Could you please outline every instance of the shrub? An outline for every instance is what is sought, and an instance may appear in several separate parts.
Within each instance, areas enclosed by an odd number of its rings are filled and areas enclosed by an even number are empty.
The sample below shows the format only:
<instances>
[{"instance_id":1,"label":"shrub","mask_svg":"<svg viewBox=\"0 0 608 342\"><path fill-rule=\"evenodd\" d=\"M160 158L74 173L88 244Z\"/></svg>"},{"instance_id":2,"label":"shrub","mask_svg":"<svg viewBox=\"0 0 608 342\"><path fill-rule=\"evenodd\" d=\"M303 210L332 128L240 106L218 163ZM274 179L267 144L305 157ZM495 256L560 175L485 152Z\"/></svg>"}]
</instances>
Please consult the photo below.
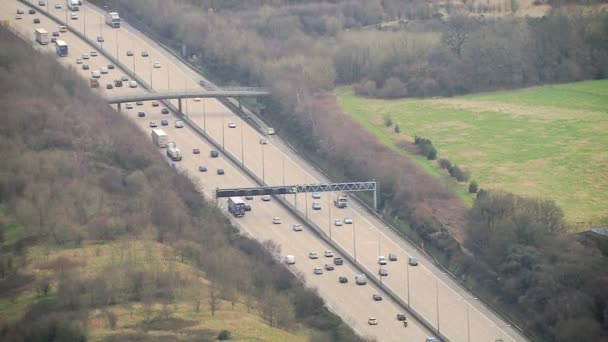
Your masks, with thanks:
<instances>
[{"instance_id":1,"label":"shrub","mask_svg":"<svg viewBox=\"0 0 608 342\"><path fill-rule=\"evenodd\" d=\"M427 159L430 160L435 160L437 155L437 152L435 148L431 145L427 153L426 154Z\"/></svg>"},{"instance_id":2,"label":"shrub","mask_svg":"<svg viewBox=\"0 0 608 342\"><path fill-rule=\"evenodd\" d=\"M439 159L439 165L441 169L448 169L452 166L450 161L444 158L440 158L442 159Z\"/></svg>"},{"instance_id":3,"label":"shrub","mask_svg":"<svg viewBox=\"0 0 608 342\"><path fill-rule=\"evenodd\" d=\"M387 127L391 127L393 124L392 119L389 115L385 115L384 118L384 125Z\"/></svg>"},{"instance_id":4,"label":"shrub","mask_svg":"<svg viewBox=\"0 0 608 342\"><path fill-rule=\"evenodd\" d=\"M463 182L468 180L470 176L469 172L461 169L461 168L456 165L452 165L448 170L449 174L460 182Z\"/></svg>"},{"instance_id":5,"label":"shrub","mask_svg":"<svg viewBox=\"0 0 608 342\"><path fill-rule=\"evenodd\" d=\"M469 185L469 190L468 188L469 193L477 193L478 189L478 185L476 181L471 181Z\"/></svg>"},{"instance_id":6,"label":"shrub","mask_svg":"<svg viewBox=\"0 0 608 342\"><path fill-rule=\"evenodd\" d=\"M407 89L407 85L397 78L393 77L388 79L384 82L384 86L378 92L380 97L385 98L395 98L407 96L408 92Z\"/></svg>"},{"instance_id":7,"label":"shrub","mask_svg":"<svg viewBox=\"0 0 608 342\"><path fill-rule=\"evenodd\" d=\"M394 130L395 133L400 133L401 131L399 125L397 125L399 124L395 125Z\"/></svg>"},{"instance_id":8,"label":"shrub","mask_svg":"<svg viewBox=\"0 0 608 342\"><path fill-rule=\"evenodd\" d=\"M230 331L226 330L222 330L218 335L218 340L222 341L226 340L230 340L231 339L231 335Z\"/></svg>"}]
</instances>

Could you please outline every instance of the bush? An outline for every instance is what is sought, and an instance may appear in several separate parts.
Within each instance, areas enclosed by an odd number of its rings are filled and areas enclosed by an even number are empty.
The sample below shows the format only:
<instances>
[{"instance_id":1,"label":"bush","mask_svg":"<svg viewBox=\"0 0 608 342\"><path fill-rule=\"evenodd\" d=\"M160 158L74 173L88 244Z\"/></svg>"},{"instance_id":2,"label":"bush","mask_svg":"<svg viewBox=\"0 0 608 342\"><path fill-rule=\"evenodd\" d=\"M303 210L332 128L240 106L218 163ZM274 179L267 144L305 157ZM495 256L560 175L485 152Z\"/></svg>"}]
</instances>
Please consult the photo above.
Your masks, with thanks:
<instances>
[{"instance_id":1,"label":"bush","mask_svg":"<svg viewBox=\"0 0 608 342\"><path fill-rule=\"evenodd\" d=\"M382 98L397 98L407 96L408 93L406 84L397 78L393 77L388 79L384 82L384 86L378 91L378 95Z\"/></svg>"},{"instance_id":2,"label":"bush","mask_svg":"<svg viewBox=\"0 0 608 342\"><path fill-rule=\"evenodd\" d=\"M225 340L229 340L231 339L231 335L230 331L226 330L222 330L218 335L217 339L222 341Z\"/></svg>"},{"instance_id":3,"label":"bush","mask_svg":"<svg viewBox=\"0 0 608 342\"><path fill-rule=\"evenodd\" d=\"M469 172L461 169L456 165L454 165L448 169L449 174L460 182L463 182L468 180L470 176Z\"/></svg>"},{"instance_id":4,"label":"bush","mask_svg":"<svg viewBox=\"0 0 608 342\"><path fill-rule=\"evenodd\" d=\"M387 127L391 127L393 124L392 119L389 115L385 115L384 118L384 125Z\"/></svg>"},{"instance_id":5,"label":"bush","mask_svg":"<svg viewBox=\"0 0 608 342\"><path fill-rule=\"evenodd\" d=\"M439 160L439 165L441 169L449 169L452 165L450 161L446 159L442 158L440 159Z\"/></svg>"},{"instance_id":6,"label":"bush","mask_svg":"<svg viewBox=\"0 0 608 342\"><path fill-rule=\"evenodd\" d=\"M469 185L469 190L468 188L469 193L477 193L478 189L478 185L476 181L471 181Z\"/></svg>"},{"instance_id":7,"label":"bush","mask_svg":"<svg viewBox=\"0 0 608 342\"><path fill-rule=\"evenodd\" d=\"M399 124L395 125L394 130L395 133L400 133L401 131L399 125L397 125Z\"/></svg>"},{"instance_id":8,"label":"bush","mask_svg":"<svg viewBox=\"0 0 608 342\"><path fill-rule=\"evenodd\" d=\"M422 154L427 157L428 160L435 160L437 156L437 151L432 144L432 142L428 139L416 136L415 137L415 144L419 146Z\"/></svg>"}]
</instances>

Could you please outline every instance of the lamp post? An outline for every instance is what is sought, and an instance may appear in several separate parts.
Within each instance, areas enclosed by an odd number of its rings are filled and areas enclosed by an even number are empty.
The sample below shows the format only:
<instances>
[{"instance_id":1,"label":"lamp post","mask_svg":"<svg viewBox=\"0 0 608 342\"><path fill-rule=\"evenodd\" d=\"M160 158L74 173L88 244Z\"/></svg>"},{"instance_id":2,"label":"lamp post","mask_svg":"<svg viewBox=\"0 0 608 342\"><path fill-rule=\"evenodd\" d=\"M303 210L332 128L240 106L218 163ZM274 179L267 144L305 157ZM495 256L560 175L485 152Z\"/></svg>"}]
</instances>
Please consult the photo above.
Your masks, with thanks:
<instances>
[{"instance_id":1,"label":"lamp post","mask_svg":"<svg viewBox=\"0 0 608 342\"><path fill-rule=\"evenodd\" d=\"M327 200L328 198L328 222L329 232L329 236L330 242L332 239L332 233L331 216L331 208L330 201L331 193L328 193Z\"/></svg>"},{"instance_id":2,"label":"lamp post","mask_svg":"<svg viewBox=\"0 0 608 342\"><path fill-rule=\"evenodd\" d=\"M241 149L241 160L243 166L244 164L244 144L243 131L244 121L241 120L241 125L240 123L241 129Z\"/></svg>"},{"instance_id":3,"label":"lamp post","mask_svg":"<svg viewBox=\"0 0 608 342\"><path fill-rule=\"evenodd\" d=\"M84 35L86 38L86 11L83 7L83 27ZM67 6L66 7L67 9Z\"/></svg>"},{"instance_id":4,"label":"lamp post","mask_svg":"<svg viewBox=\"0 0 608 342\"><path fill-rule=\"evenodd\" d=\"M355 225L356 220L354 218L353 221L353 239L354 257L356 263L357 261L357 257L356 240L356 229Z\"/></svg>"},{"instance_id":5,"label":"lamp post","mask_svg":"<svg viewBox=\"0 0 608 342\"><path fill-rule=\"evenodd\" d=\"M438 278L435 278L436 296L436 311L437 327L437 331L439 335L440 333L440 325L439 306L439 299L438 282Z\"/></svg>"},{"instance_id":6,"label":"lamp post","mask_svg":"<svg viewBox=\"0 0 608 342\"><path fill-rule=\"evenodd\" d=\"M264 144L260 144L261 148L262 156L262 177L263 185L265 185L265 176L264 157Z\"/></svg>"},{"instance_id":7,"label":"lamp post","mask_svg":"<svg viewBox=\"0 0 608 342\"><path fill-rule=\"evenodd\" d=\"M407 300L408 308L411 307L410 302L410 287L409 270L409 266L410 268L409 262L406 262L406 273L407 291Z\"/></svg>"},{"instance_id":8,"label":"lamp post","mask_svg":"<svg viewBox=\"0 0 608 342\"><path fill-rule=\"evenodd\" d=\"M222 148L225 149L225 129L224 116L226 116L222 114L221 116L222 118Z\"/></svg>"},{"instance_id":9,"label":"lamp post","mask_svg":"<svg viewBox=\"0 0 608 342\"><path fill-rule=\"evenodd\" d=\"M100 34L99 34L102 39L101 39L102 41L100 43L100 49L103 49L103 31L103 15L101 15L100 18Z\"/></svg>"},{"instance_id":10,"label":"lamp post","mask_svg":"<svg viewBox=\"0 0 608 342\"><path fill-rule=\"evenodd\" d=\"M150 87L153 88L153 72L152 63L152 59L153 58L149 57L149 61L150 77Z\"/></svg>"}]
</instances>

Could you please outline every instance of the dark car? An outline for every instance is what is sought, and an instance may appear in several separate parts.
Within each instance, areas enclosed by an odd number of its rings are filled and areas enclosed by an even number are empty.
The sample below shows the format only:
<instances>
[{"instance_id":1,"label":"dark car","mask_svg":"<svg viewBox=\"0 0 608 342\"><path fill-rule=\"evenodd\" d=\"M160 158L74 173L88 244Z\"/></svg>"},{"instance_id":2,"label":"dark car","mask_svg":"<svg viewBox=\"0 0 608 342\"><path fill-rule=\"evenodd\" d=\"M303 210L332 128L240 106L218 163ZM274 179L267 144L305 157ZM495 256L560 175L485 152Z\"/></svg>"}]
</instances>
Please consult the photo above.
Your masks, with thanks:
<instances>
[{"instance_id":1,"label":"dark car","mask_svg":"<svg viewBox=\"0 0 608 342\"><path fill-rule=\"evenodd\" d=\"M57 37L61 34L57 31L53 31L55 32L52 32L52 36L55 37Z\"/></svg>"},{"instance_id":2,"label":"dark car","mask_svg":"<svg viewBox=\"0 0 608 342\"><path fill-rule=\"evenodd\" d=\"M372 299L375 301L380 301L382 300L382 296L378 294L373 294Z\"/></svg>"},{"instance_id":3,"label":"dark car","mask_svg":"<svg viewBox=\"0 0 608 342\"><path fill-rule=\"evenodd\" d=\"M389 253L388 256L389 261L397 261L398 259L396 255L392 253Z\"/></svg>"},{"instance_id":4,"label":"dark car","mask_svg":"<svg viewBox=\"0 0 608 342\"><path fill-rule=\"evenodd\" d=\"M210 155L212 158L216 158L220 155L219 154L217 151L213 150L210 151Z\"/></svg>"},{"instance_id":5,"label":"dark car","mask_svg":"<svg viewBox=\"0 0 608 342\"><path fill-rule=\"evenodd\" d=\"M324 269L328 271L332 271L334 270L334 266L330 264L325 264L324 268L326 268Z\"/></svg>"},{"instance_id":6,"label":"dark car","mask_svg":"<svg viewBox=\"0 0 608 342\"><path fill-rule=\"evenodd\" d=\"M110 83L109 82L106 86L106 89L113 89L113 85Z\"/></svg>"},{"instance_id":7,"label":"dark car","mask_svg":"<svg viewBox=\"0 0 608 342\"><path fill-rule=\"evenodd\" d=\"M138 113L138 117L145 117L146 115L147 114L143 111L139 111Z\"/></svg>"},{"instance_id":8,"label":"dark car","mask_svg":"<svg viewBox=\"0 0 608 342\"><path fill-rule=\"evenodd\" d=\"M161 126L168 126L169 124L168 120L161 120Z\"/></svg>"},{"instance_id":9,"label":"dark car","mask_svg":"<svg viewBox=\"0 0 608 342\"><path fill-rule=\"evenodd\" d=\"M343 265L343 259L340 257L335 257L334 260L334 264L337 265Z\"/></svg>"},{"instance_id":10,"label":"dark car","mask_svg":"<svg viewBox=\"0 0 608 342\"><path fill-rule=\"evenodd\" d=\"M199 165L199 171L202 172L207 172L207 167L201 165L200 167Z\"/></svg>"},{"instance_id":11,"label":"dark car","mask_svg":"<svg viewBox=\"0 0 608 342\"><path fill-rule=\"evenodd\" d=\"M115 80L114 82L114 86L117 87L122 87L123 83L122 80Z\"/></svg>"},{"instance_id":12,"label":"dark car","mask_svg":"<svg viewBox=\"0 0 608 342\"><path fill-rule=\"evenodd\" d=\"M126 53L127 56L133 56L133 52L130 50L129 49Z\"/></svg>"},{"instance_id":13,"label":"dark car","mask_svg":"<svg viewBox=\"0 0 608 342\"><path fill-rule=\"evenodd\" d=\"M141 106L144 104L143 101L136 101L136 105Z\"/></svg>"},{"instance_id":14,"label":"dark car","mask_svg":"<svg viewBox=\"0 0 608 342\"><path fill-rule=\"evenodd\" d=\"M252 209L250 205L246 204L245 205L245 211L251 211Z\"/></svg>"},{"instance_id":15,"label":"dark car","mask_svg":"<svg viewBox=\"0 0 608 342\"><path fill-rule=\"evenodd\" d=\"M28 13L34 15L32 14L36 14L36 11L34 9L30 9L28 12Z\"/></svg>"},{"instance_id":16,"label":"dark car","mask_svg":"<svg viewBox=\"0 0 608 342\"><path fill-rule=\"evenodd\" d=\"M224 169L217 169L217 174L220 175L224 175L225 173Z\"/></svg>"},{"instance_id":17,"label":"dark car","mask_svg":"<svg viewBox=\"0 0 608 342\"><path fill-rule=\"evenodd\" d=\"M24 11L21 9L17 9L16 13L19 14L24 14Z\"/></svg>"},{"instance_id":18,"label":"dark car","mask_svg":"<svg viewBox=\"0 0 608 342\"><path fill-rule=\"evenodd\" d=\"M405 321L406 319L406 318L405 314L401 313L397 313L396 317L398 321Z\"/></svg>"},{"instance_id":19,"label":"dark car","mask_svg":"<svg viewBox=\"0 0 608 342\"><path fill-rule=\"evenodd\" d=\"M82 64L82 70L89 70L89 68L88 64Z\"/></svg>"},{"instance_id":20,"label":"dark car","mask_svg":"<svg viewBox=\"0 0 608 342\"><path fill-rule=\"evenodd\" d=\"M104 40L103 36L97 36L97 42L104 42Z\"/></svg>"},{"instance_id":21,"label":"dark car","mask_svg":"<svg viewBox=\"0 0 608 342\"><path fill-rule=\"evenodd\" d=\"M193 149L193 154L200 154L200 149L196 148Z\"/></svg>"},{"instance_id":22,"label":"dark car","mask_svg":"<svg viewBox=\"0 0 608 342\"><path fill-rule=\"evenodd\" d=\"M55 37L51 37L50 40L51 43L55 43L57 40L57 38Z\"/></svg>"},{"instance_id":23,"label":"dark car","mask_svg":"<svg viewBox=\"0 0 608 342\"><path fill-rule=\"evenodd\" d=\"M169 114L169 110L166 108L162 108L161 113L164 114Z\"/></svg>"},{"instance_id":24,"label":"dark car","mask_svg":"<svg viewBox=\"0 0 608 342\"><path fill-rule=\"evenodd\" d=\"M112 64L108 64L107 68L110 70L116 69L114 68L116 67Z\"/></svg>"},{"instance_id":25,"label":"dark car","mask_svg":"<svg viewBox=\"0 0 608 342\"><path fill-rule=\"evenodd\" d=\"M348 283L348 278L344 276L340 276L339 279L339 283Z\"/></svg>"},{"instance_id":26,"label":"dark car","mask_svg":"<svg viewBox=\"0 0 608 342\"><path fill-rule=\"evenodd\" d=\"M244 199L248 200L252 200L255 198L253 196L249 195L244 197L246 198Z\"/></svg>"},{"instance_id":27,"label":"dark car","mask_svg":"<svg viewBox=\"0 0 608 342\"><path fill-rule=\"evenodd\" d=\"M34 18L33 21L33 23L37 24L40 23L40 19L36 18Z\"/></svg>"}]
</instances>

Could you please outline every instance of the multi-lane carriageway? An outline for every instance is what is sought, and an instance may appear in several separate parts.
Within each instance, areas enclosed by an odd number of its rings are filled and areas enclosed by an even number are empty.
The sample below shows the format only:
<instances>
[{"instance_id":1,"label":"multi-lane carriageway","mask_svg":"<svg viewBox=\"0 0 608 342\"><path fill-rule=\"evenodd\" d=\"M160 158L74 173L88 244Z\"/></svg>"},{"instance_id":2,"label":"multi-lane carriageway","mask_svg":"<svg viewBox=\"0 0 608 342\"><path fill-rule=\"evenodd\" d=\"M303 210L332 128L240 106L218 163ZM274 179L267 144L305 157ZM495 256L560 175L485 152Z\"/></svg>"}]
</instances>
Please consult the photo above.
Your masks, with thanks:
<instances>
[{"instance_id":1,"label":"multi-lane carriageway","mask_svg":"<svg viewBox=\"0 0 608 342\"><path fill-rule=\"evenodd\" d=\"M313 211L310 206L314 200L309 195L287 196L309 219L327 232L334 219L353 218L354 224L331 228L332 240L352 255L356 255L357 261L374 274L378 268L377 259L379 255L396 254L400 259L385 266L390 274L381 281L434 326L451 341L524 341L523 337L436 267L413 247L356 204L346 209L338 209L332 206L333 198L325 192L319 201L323 210ZM312 273L313 268L332 262L322 256L323 251L332 248L306 229L296 233L290 228L298 220L276 201L264 202L256 199L250 202L253 210L244 217L233 221L243 231L261 241L270 239L279 244L283 255L291 254L296 256L295 271L300 272L308 286L315 287L331 309L339 315L361 335L375 338L380 341L421 341L434 334L412 319L406 329L395 318L396 313L404 311L399 305L388 298L378 302L372 301L372 294L383 292L369 283L365 286L355 286L353 279L359 272L349 263L318 276ZM60 38L69 44L69 57L57 59L67 67L72 67L84 78L90 78L90 71L84 71L74 62L84 53L103 48L158 91L201 90L198 81L201 77L178 59L151 40L124 22L120 29L113 29L105 25L102 11L87 4L81 8L77 21L68 19L70 28L79 31L94 40L100 35L104 37L104 43L92 47L70 32L61 34ZM238 160L269 185L321 183L329 181L300 158L277 137L269 138L269 145L261 145L259 133L214 99L184 100L183 107L188 116ZM217 188L251 187L256 185L249 177L220 153L220 158L209 158L209 150L214 148L189 127L178 129L173 127L174 115L160 115L160 107L152 107L149 102L129 110L123 109L123 113L138 124L143 133L142 138L149 139L149 122L168 118L171 124L162 128L183 151L184 159L177 166L198 183L210 199ZM41 26L50 32L57 31L57 24L41 14L27 15L28 7L16 0L2 0L0 4L0 20L9 20L11 26L33 42L33 29ZM104 85L123 75L124 71L115 69L100 78L100 87L96 90L101 96L138 94L144 91L141 87L133 89L126 86L107 90ZM60 0L47 1L49 11L60 18L66 18L65 2ZM111 63L101 55L85 61L93 71ZM421 265L414 267L407 267L407 256L417 257ZM26 13L21 20L14 20L17 8L24 9ZM378 318L379 326L369 326L366 321L372 316ZM306 257L310 251L318 252L321 259L311 260ZM349 284L337 283L340 275L349 276ZM274 216L282 217L282 225L273 225L271 221ZM210 172L198 173L198 165L206 165ZM53 45L43 47L36 44L40 50L53 52ZM225 176L214 173L217 167L226 170ZM137 112L144 110L148 115L144 118L137 118ZM192 148L200 148L201 155L191 154ZM33 24L34 16L41 20L41 24ZM152 66L155 61L161 62L160 69ZM142 50L149 52L149 57L141 57ZM227 128L229 122L235 123L237 128ZM55 3L62 4L62 9L54 9ZM127 50L133 51L133 57L126 56ZM222 200L219 206L226 207Z\"/></svg>"}]
</instances>

